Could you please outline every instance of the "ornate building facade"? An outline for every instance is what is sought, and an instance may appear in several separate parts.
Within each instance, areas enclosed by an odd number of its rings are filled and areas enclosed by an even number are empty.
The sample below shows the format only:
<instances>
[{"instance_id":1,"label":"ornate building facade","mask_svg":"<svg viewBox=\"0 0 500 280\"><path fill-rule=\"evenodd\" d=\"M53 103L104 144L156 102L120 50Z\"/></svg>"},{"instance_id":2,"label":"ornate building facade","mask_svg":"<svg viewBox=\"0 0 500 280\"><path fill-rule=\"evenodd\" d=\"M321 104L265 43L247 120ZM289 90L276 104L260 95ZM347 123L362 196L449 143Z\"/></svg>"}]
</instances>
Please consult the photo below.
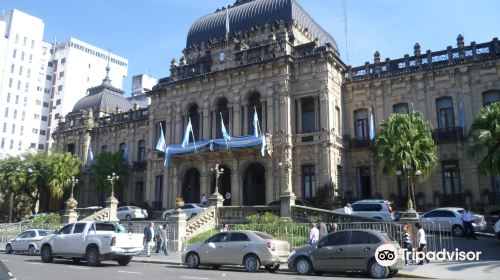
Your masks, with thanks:
<instances>
[{"instance_id":1,"label":"ornate building facade","mask_svg":"<svg viewBox=\"0 0 500 280\"><path fill-rule=\"evenodd\" d=\"M373 63L354 68L348 67L341 61L335 40L325 31L293 0L275 0L271 6L264 0L241 1L194 21L188 33L186 47L179 62L172 60L169 77L163 78L148 94L151 99L149 107L143 108L122 102L119 91L110 90L106 83L93 89L60 124L53 136L56 150L75 152L86 162L89 145L94 152L127 150L131 173L129 184L121 200L127 202L147 201L157 209L172 207L177 196L182 196L188 202L199 202L201 195L213 193L215 184L212 168L218 163L223 166L219 192L232 194L231 205L264 205L277 200L293 202L295 196L312 201L323 187L330 186L329 195L349 200L372 197L382 197L398 202L406 199L405 180L396 176L385 176L373 164L373 152L368 136L369 117L372 110L376 126L393 112L421 111L436 127L434 134L439 147L440 164L428 180L417 186L417 205L421 207L465 203L476 206L494 203L494 193L500 193L499 179L480 176L476 171L477 160L469 158L466 153L468 128L482 106L500 100L500 43L496 40L483 44L465 46L461 37L457 38L457 47L438 52L421 53L420 46L416 45L414 55L395 60L381 61L377 51ZM168 167L164 167L164 153L154 150L162 127L167 145L181 143L189 118L192 124L194 140L222 139L221 122L233 137L253 134L253 116L256 111L269 146L267 156L261 156L260 147L205 149L200 149L193 153L171 156ZM94 204L98 199L87 182L80 191L81 204ZM225 25L229 18L229 33ZM101 99L91 96L101 94Z\"/></svg>"}]
</instances>

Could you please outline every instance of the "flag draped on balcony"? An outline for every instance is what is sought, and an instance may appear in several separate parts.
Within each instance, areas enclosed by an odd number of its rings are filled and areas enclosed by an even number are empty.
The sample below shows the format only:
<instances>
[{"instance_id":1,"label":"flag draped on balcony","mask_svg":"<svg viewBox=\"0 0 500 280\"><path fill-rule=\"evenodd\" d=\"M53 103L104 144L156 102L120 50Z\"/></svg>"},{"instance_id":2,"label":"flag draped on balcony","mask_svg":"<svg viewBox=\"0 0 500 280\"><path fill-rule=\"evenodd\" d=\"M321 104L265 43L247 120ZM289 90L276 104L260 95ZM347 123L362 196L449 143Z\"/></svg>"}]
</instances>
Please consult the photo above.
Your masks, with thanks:
<instances>
[{"instance_id":1,"label":"flag draped on balcony","mask_svg":"<svg viewBox=\"0 0 500 280\"><path fill-rule=\"evenodd\" d=\"M225 127L223 118L222 113L220 113L221 119L221 130L223 138L226 144L226 148L228 148L228 141L231 141L231 138L227 131Z\"/></svg>"},{"instance_id":2,"label":"flag draped on balcony","mask_svg":"<svg viewBox=\"0 0 500 280\"><path fill-rule=\"evenodd\" d=\"M161 122L160 125L160 133L155 149L162 152L164 151L165 147L166 144L162 127Z\"/></svg>"},{"instance_id":3,"label":"flag draped on balcony","mask_svg":"<svg viewBox=\"0 0 500 280\"><path fill-rule=\"evenodd\" d=\"M374 117L372 109L370 107L370 115L369 132L369 137L371 141L373 141L375 137L375 132Z\"/></svg>"},{"instance_id":4,"label":"flag draped on balcony","mask_svg":"<svg viewBox=\"0 0 500 280\"><path fill-rule=\"evenodd\" d=\"M188 147L189 143L190 134L191 134L193 138L193 142L194 150L196 150L196 139L195 139L193 130L191 120L189 117L188 125L187 125L183 140L181 146L184 148Z\"/></svg>"},{"instance_id":5,"label":"flag draped on balcony","mask_svg":"<svg viewBox=\"0 0 500 280\"><path fill-rule=\"evenodd\" d=\"M122 155L122 156L124 160L124 161L128 161L128 147L129 146L125 145Z\"/></svg>"}]
</instances>

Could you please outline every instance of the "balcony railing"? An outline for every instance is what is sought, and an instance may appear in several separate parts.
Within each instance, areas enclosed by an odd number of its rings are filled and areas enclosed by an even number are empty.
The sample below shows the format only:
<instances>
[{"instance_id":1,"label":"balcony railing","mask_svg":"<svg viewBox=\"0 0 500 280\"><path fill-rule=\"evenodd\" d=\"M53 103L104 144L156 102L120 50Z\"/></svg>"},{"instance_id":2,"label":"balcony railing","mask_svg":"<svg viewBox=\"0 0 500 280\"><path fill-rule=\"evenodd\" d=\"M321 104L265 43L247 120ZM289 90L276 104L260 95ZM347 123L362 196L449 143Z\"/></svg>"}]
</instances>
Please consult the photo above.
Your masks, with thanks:
<instances>
[{"instance_id":1,"label":"balcony railing","mask_svg":"<svg viewBox=\"0 0 500 280\"><path fill-rule=\"evenodd\" d=\"M351 138L350 140L349 138L350 148L356 149L365 148L371 148L372 146L372 141L368 138Z\"/></svg>"},{"instance_id":2,"label":"balcony railing","mask_svg":"<svg viewBox=\"0 0 500 280\"><path fill-rule=\"evenodd\" d=\"M463 128L461 127L450 127L448 128L439 128L434 130L433 133L433 138L437 143L455 141L462 140L464 137Z\"/></svg>"},{"instance_id":3,"label":"balcony railing","mask_svg":"<svg viewBox=\"0 0 500 280\"><path fill-rule=\"evenodd\" d=\"M147 165L147 161L143 160L139 160L141 161L134 161L133 164L133 170L136 171L141 171L146 170Z\"/></svg>"}]
</instances>

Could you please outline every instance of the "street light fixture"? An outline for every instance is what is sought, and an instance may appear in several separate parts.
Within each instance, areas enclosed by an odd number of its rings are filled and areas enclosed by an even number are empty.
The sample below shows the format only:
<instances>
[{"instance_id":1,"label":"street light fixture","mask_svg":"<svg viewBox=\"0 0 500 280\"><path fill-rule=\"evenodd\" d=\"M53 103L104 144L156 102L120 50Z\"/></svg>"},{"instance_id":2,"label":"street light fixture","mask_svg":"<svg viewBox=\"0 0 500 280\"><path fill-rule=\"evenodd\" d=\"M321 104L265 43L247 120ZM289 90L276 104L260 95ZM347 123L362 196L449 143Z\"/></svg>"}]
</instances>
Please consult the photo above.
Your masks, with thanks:
<instances>
[{"instance_id":1,"label":"street light fixture","mask_svg":"<svg viewBox=\"0 0 500 280\"><path fill-rule=\"evenodd\" d=\"M111 173L113 174L107 176L107 180L110 181L111 185L111 197L114 197L114 184L118 179L119 181L119 176L115 174L115 172Z\"/></svg>"},{"instance_id":2,"label":"street light fixture","mask_svg":"<svg viewBox=\"0 0 500 280\"><path fill-rule=\"evenodd\" d=\"M219 178L223 173L224 175L224 168L220 167L219 169L219 164L217 163L214 168L209 169L213 172L214 172L216 181L215 184L215 190L214 194L216 195L219 194L218 185L219 187Z\"/></svg>"},{"instance_id":3,"label":"street light fixture","mask_svg":"<svg viewBox=\"0 0 500 280\"><path fill-rule=\"evenodd\" d=\"M74 188L77 183L78 185L79 180L73 176L72 176L70 180L71 184L71 198L75 197L74 196Z\"/></svg>"},{"instance_id":4,"label":"street light fixture","mask_svg":"<svg viewBox=\"0 0 500 280\"><path fill-rule=\"evenodd\" d=\"M407 180L408 196L408 198L407 207L409 211L415 211L414 206L414 195L413 180L422 175L422 174L421 170L416 170L413 176L412 177L411 170L412 170L411 166L406 166L406 169L404 166L406 172L405 172ZM398 176L404 175L402 171L398 170L394 173Z\"/></svg>"}]
</instances>

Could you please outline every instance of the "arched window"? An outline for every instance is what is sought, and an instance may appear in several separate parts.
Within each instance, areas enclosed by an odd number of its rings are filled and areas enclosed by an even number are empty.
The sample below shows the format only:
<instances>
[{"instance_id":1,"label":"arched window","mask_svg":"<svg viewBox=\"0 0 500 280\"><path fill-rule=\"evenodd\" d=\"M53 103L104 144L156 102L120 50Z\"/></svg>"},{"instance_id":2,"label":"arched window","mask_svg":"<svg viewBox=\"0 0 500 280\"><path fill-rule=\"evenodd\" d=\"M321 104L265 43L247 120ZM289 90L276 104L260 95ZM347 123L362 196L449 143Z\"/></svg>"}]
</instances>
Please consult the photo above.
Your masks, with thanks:
<instances>
[{"instance_id":1,"label":"arched window","mask_svg":"<svg viewBox=\"0 0 500 280\"><path fill-rule=\"evenodd\" d=\"M224 123L224 125L229 134L231 134L229 124L229 115L228 102L226 98L221 98L218 102L216 108L216 125L215 123L216 130L215 135L216 133L216 138L218 139L222 138L222 132L221 127L222 129L221 122L221 116L222 116Z\"/></svg>"},{"instance_id":2,"label":"arched window","mask_svg":"<svg viewBox=\"0 0 500 280\"><path fill-rule=\"evenodd\" d=\"M140 161L144 161L146 158L146 142L145 140L141 140L139 141L138 142L138 149L137 160Z\"/></svg>"},{"instance_id":3,"label":"arched window","mask_svg":"<svg viewBox=\"0 0 500 280\"><path fill-rule=\"evenodd\" d=\"M247 122L247 134L250 135L254 134L254 127L253 123L254 117L254 112L256 108L257 112L260 127L258 128L262 131L263 127L262 124L263 124L262 115L262 104L260 100L261 95L257 92L255 92L250 95L248 99Z\"/></svg>"},{"instance_id":4,"label":"arched window","mask_svg":"<svg viewBox=\"0 0 500 280\"><path fill-rule=\"evenodd\" d=\"M191 120L193 131L194 136L196 140L197 141L201 140L200 139L200 119L198 111L198 106L195 102L195 104L190 105L188 115ZM191 138L193 137L191 134L190 137L190 142L194 141L195 140Z\"/></svg>"},{"instance_id":5,"label":"arched window","mask_svg":"<svg viewBox=\"0 0 500 280\"><path fill-rule=\"evenodd\" d=\"M496 102L500 102L500 90L493 90L489 91L483 92L483 107L489 106L491 104Z\"/></svg>"},{"instance_id":6,"label":"arched window","mask_svg":"<svg viewBox=\"0 0 500 280\"><path fill-rule=\"evenodd\" d=\"M301 102L302 124L302 133L308 133L315 132L316 130L315 109L315 105L314 98L312 97L305 97L307 98L302 98Z\"/></svg>"}]
</instances>

